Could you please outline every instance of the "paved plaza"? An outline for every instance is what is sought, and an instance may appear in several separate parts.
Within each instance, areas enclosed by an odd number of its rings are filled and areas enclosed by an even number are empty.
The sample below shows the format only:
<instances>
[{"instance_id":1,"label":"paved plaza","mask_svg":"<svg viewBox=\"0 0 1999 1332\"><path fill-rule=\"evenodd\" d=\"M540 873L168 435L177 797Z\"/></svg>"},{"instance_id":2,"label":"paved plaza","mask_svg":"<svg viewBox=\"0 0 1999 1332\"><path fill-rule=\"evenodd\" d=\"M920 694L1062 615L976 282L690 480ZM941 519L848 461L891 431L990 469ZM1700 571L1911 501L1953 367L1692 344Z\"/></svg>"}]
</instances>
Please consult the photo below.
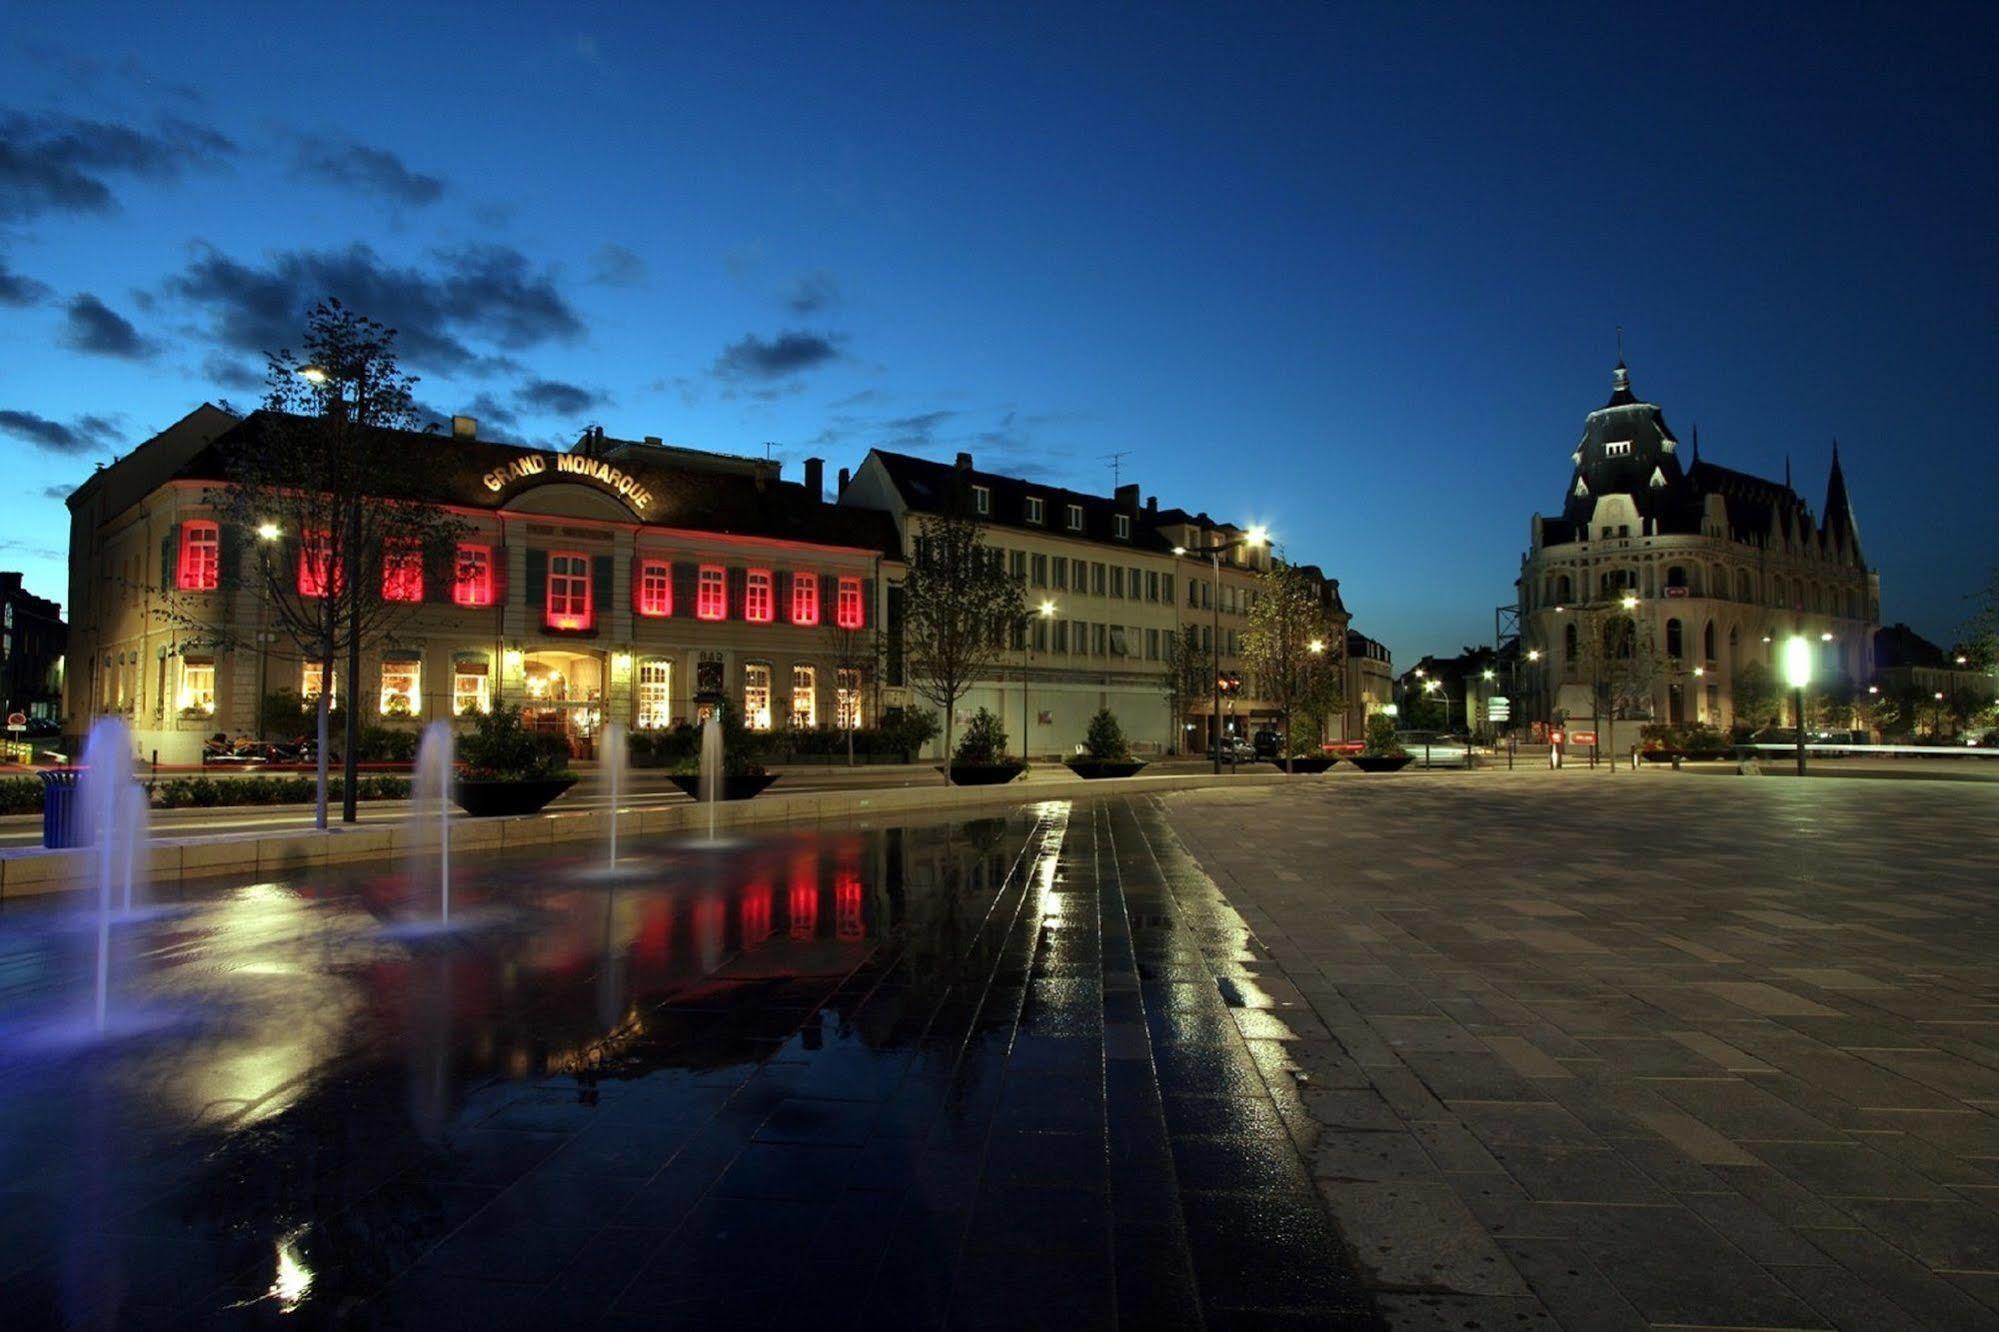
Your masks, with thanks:
<instances>
[{"instance_id":1,"label":"paved plaza","mask_svg":"<svg viewBox=\"0 0 1999 1332\"><path fill-rule=\"evenodd\" d=\"M1240 991L1260 996L1235 1014L1245 1037L1278 1039L1297 1095L1272 1089L1369 1288L1396 1327L1999 1328L1999 792L1981 784L1545 772L1412 777L1162 797L1172 826L1243 918L1253 944Z\"/></svg>"}]
</instances>

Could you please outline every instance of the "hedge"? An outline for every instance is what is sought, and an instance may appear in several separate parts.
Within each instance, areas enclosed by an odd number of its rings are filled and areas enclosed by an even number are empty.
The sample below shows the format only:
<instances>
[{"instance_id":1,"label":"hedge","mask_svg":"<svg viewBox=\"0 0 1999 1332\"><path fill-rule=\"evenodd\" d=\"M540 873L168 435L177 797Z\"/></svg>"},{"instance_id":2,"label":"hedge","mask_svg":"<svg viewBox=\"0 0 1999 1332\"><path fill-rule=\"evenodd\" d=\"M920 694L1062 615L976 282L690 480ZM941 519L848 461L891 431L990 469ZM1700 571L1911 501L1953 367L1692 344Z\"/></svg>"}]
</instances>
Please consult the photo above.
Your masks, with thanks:
<instances>
[{"instance_id":1,"label":"hedge","mask_svg":"<svg viewBox=\"0 0 1999 1332\"><path fill-rule=\"evenodd\" d=\"M229 778L193 777L163 779L149 784L154 808L197 808L311 803L314 799L315 779L304 775L271 775ZM0 814L39 813L43 806L43 783L39 777L0 777ZM359 778L358 795L363 800L408 799L411 787L410 778L391 775L367 775ZM338 776L329 779L329 801L340 801L345 786Z\"/></svg>"}]
</instances>

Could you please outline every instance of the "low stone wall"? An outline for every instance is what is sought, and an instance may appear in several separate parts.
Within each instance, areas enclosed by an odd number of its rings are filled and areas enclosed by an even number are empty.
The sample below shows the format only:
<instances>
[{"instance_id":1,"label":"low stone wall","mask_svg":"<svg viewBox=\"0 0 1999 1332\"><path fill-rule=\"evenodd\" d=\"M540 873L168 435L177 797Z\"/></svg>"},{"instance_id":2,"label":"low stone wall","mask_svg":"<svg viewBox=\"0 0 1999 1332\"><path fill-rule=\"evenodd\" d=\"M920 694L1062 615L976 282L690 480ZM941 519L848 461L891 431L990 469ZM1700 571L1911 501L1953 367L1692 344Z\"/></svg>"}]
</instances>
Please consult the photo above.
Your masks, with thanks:
<instances>
[{"instance_id":1,"label":"low stone wall","mask_svg":"<svg viewBox=\"0 0 1999 1332\"><path fill-rule=\"evenodd\" d=\"M962 809L1180 790L1217 785L1252 786L1327 780L1327 776L1290 776L1275 770L1216 776L1208 773L1134 777L1061 784L1020 783L979 787L912 787L763 795L751 800L719 803L714 813L717 828L940 816ZM155 839L149 847L148 882L162 883L224 875L292 875L315 865L390 857L418 845L435 846L434 833L399 822L329 828ZM592 810L495 819L453 819L452 848L461 851L510 849L609 836L609 811ZM91 850L0 850L0 900L82 889L94 876ZM620 817L620 839L696 833L708 827L708 807L689 802L628 810Z\"/></svg>"}]
</instances>

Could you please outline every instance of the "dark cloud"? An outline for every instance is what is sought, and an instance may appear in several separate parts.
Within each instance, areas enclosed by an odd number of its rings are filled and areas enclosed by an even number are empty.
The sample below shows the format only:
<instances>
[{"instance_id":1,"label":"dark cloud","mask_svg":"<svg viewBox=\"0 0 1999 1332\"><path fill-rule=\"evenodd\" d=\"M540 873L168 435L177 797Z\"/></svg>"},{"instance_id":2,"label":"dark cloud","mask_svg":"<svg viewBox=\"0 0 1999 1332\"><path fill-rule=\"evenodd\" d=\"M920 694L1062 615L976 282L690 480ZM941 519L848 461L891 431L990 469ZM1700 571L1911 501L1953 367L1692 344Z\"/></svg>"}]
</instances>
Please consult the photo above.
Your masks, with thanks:
<instances>
[{"instance_id":1,"label":"dark cloud","mask_svg":"<svg viewBox=\"0 0 1999 1332\"><path fill-rule=\"evenodd\" d=\"M648 267L643 257L625 246L614 243L606 243L599 248L593 259L593 278L597 283L608 286L626 288L642 285L648 278Z\"/></svg>"},{"instance_id":2,"label":"dark cloud","mask_svg":"<svg viewBox=\"0 0 1999 1332\"><path fill-rule=\"evenodd\" d=\"M101 448L108 452L109 445L121 438L121 433L110 419L99 415L85 414L66 424L27 411L0 409L0 432L25 441L48 452L70 456L77 456Z\"/></svg>"},{"instance_id":3,"label":"dark cloud","mask_svg":"<svg viewBox=\"0 0 1999 1332\"><path fill-rule=\"evenodd\" d=\"M155 130L55 114L34 115L0 111L0 220L22 220L49 212L104 213L117 207L108 177L124 175L155 179L173 179L190 167L216 166L236 153L236 144L210 128L175 118L163 119Z\"/></svg>"},{"instance_id":4,"label":"dark cloud","mask_svg":"<svg viewBox=\"0 0 1999 1332\"><path fill-rule=\"evenodd\" d=\"M518 412L490 393L482 392L473 399L464 413L472 416L480 423L482 430L489 422L496 426L510 428L518 424Z\"/></svg>"},{"instance_id":5,"label":"dark cloud","mask_svg":"<svg viewBox=\"0 0 1999 1332\"><path fill-rule=\"evenodd\" d=\"M436 271L387 264L364 243L341 250L298 250L276 254L261 266L247 265L208 247L166 285L168 293L209 309L212 336L225 347L261 353L296 343L309 307L328 296L397 330L400 355L412 368L492 374L518 365L512 358L476 352L466 339L488 341L513 351L582 335L584 324L547 272L534 269L525 255L507 246L483 245L436 252Z\"/></svg>"},{"instance_id":6,"label":"dark cloud","mask_svg":"<svg viewBox=\"0 0 1999 1332\"><path fill-rule=\"evenodd\" d=\"M140 335L129 321L107 307L94 295L83 293L73 297L68 304L60 342L71 349L91 354L135 360L147 359L157 351L157 345Z\"/></svg>"},{"instance_id":7,"label":"dark cloud","mask_svg":"<svg viewBox=\"0 0 1999 1332\"><path fill-rule=\"evenodd\" d=\"M834 277L823 269L799 277L784 303L792 313L801 316L821 312L837 302L839 295L838 284Z\"/></svg>"},{"instance_id":8,"label":"dark cloud","mask_svg":"<svg viewBox=\"0 0 1999 1332\"><path fill-rule=\"evenodd\" d=\"M77 487L73 485L63 485L57 484L44 487L42 493L44 498L58 501L65 500Z\"/></svg>"},{"instance_id":9,"label":"dark cloud","mask_svg":"<svg viewBox=\"0 0 1999 1332\"><path fill-rule=\"evenodd\" d=\"M245 392L261 391L267 387L266 376L243 361L227 353L215 352L208 355L203 361L201 372L206 379L217 387Z\"/></svg>"},{"instance_id":10,"label":"dark cloud","mask_svg":"<svg viewBox=\"0 0 1999 1332\"><path fill-rule=\"evenodd\" d=\"M14 271L4 257L0 255L0 306L24 307L39 304L52 294L52 290L48 285Z\"/></svg>"},{"instance_id":11,"label":"dark cloud","mask_svg":"<svg viewBox=\"0 0 1999 1332\"><path fill-rule=\"evenodd\" d=\"M516 392L515 399L524 409L546 414L572 416L586 412L606 400L603 393L566 382L537 378L529 381Z\"/></svg>"},{"instance_id":12,"label":"dark cloud","mask_svg":"<svg viewBox=\"0 0 1999 1332\"><path fill-rule=\"evenodd\" d=\"M436 175L413 171L396 153L349 140L303 135L297 140L294 167L297 174L367 195L385 198L395 203L419 207L434 203L445 193L445 181Z\"/></svg>"},{"instance_id":13,"label":"dark cloud","mask_svg":"<svg viewBox=\"0 0 1999 1332\"><path fill-rule=\"evenodd\" d=\"M789 330L767 340L752 334L726 346L719 355L712 371L716 377L727 380L766 380L782 378L812 369L838 358L839 352L833 340L823 335Z\"/></svg>"}]
</instances>

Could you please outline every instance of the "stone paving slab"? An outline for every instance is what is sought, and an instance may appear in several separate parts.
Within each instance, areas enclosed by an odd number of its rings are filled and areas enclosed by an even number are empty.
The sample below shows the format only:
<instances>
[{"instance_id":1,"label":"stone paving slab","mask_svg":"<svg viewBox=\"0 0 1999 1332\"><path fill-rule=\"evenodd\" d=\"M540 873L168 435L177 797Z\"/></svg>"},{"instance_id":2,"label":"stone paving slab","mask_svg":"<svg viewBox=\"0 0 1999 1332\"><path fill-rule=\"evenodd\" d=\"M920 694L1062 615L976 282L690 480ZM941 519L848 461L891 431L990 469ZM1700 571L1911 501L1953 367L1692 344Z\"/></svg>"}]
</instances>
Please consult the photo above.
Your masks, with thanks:
<instances>
[{"instance_id":1,"label":"stone paving slab","mask_svg":"<svg viewBox=\"0 0 1999 1332\"><path fill-rule=\"evenodd\" d=\"M1396 1326L1999 1328L1999 842L1991 837L1999 791L1980 785L1695 780L1667 773L1574 774L1541 772L1176 793L1148 798L1244 921L1258 987L1303 1001L1276 1040L1297 1089L1295 1137L1382 1313Z\"/></svg>"}]
</instances>

